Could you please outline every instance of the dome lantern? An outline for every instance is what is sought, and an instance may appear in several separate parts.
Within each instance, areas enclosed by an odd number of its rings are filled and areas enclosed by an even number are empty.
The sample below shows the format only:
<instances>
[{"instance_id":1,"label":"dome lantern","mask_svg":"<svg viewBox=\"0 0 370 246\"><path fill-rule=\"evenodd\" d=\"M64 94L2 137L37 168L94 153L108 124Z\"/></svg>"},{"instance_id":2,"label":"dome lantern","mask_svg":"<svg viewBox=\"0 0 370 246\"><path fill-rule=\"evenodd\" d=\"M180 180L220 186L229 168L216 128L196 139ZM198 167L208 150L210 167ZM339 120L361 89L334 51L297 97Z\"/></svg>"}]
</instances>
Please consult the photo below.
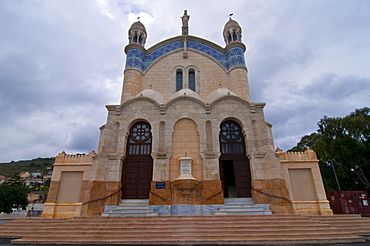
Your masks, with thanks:
<instances>
[{"instance_id":1,"label":"dome lantern","mask_svg":"<svg viewBox=\"0 0 370 246\"><path fill-rule=\"evenodd\" d=\"M227 45L232 42L241 42L242 32L242 30L240 26L236 21L231 19L231 16L229 20L226 24L225 24L223 32L223 36L226 44Z\"/></svg>"},{"instance_id":2,"label":"dome lantern","mask_svg":"<svg viewBox=\"0 0 370 246\"><path fill-rule=\"evenodd\" d=\"M145 26L139 21L133 23L128 31L129 43L136 43L142 45L144 48L144 46L146 42L147 35Z\"/></svg>"}]
</instances>

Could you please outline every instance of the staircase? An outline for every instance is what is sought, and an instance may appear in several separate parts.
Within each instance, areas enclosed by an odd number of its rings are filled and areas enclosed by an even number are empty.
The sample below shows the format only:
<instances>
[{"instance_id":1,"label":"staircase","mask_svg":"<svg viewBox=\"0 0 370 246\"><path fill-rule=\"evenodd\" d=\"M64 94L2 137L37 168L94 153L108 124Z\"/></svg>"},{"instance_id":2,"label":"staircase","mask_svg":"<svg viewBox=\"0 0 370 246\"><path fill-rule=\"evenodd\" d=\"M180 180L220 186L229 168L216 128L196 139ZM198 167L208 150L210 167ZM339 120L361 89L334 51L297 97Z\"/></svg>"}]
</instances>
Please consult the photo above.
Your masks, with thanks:
<instances>
[{"instance_id":1,"label":"staircase","mask_svg":"<svg viewBox=\"0 0 370 246\"><path fill-rule=\"evenodd\" d=\"M271 215L272 213L269 209L269 204L255 204L252 198L225 198L224 202L224 206L220 207L218 210L213 212L214 215ZM103 217L119 217L142 216L160 216L161 214L149 206L149 199L126 199L121 201L118 206L106 206L105 210L102 214Z\"/></svg>"},{"instance_id":2,"label":"staircase","mask_svg":"<svg viewBox=\"0 0 370 246\"><path fill-rule=\"evenodd\" d=\"M251 198L225 198L224 202L225 206L218 209L220 210L213 212L216 215L271 215L272 213L270 209L269 211L269 205L267 204L255 204L253 199Z\"/></svg>"},{"instance_id":3,"label":"staircase","mask_svg":"<svg viewBox=\"0 0 370 246\"><path fill-rule=\"evenodd\" d=\"M105 210L102 214L103 217L117 217L138 216L159 216L158 212L155 212L154 209L150 208L149 205L149 200L147 199L124 199L126 200L121 200L120 204L117 206L107 206L106 205Z\"/></svg>"},{"instance_id":4,"label":"staircase","mask_svg":"<svg viewBox=\"0 0 370 246\"><path fill-rule=\"evenodd\" d=\"M325 223L338 228L342 230L345 230L353 233L357 235L361 235L366 236L370 239L370 217L361 217L361 215L357 214L346 214L346 215L324 216L313 216L310 218L321 223Z\"/></svg>"},{"instance_id":5,"label":"staircase","mask_svg":"<svg viewBox=\"0 0 370 246\"><path fill-rule=\"evenodd\" d=\"M34 218L18 219L6 222L0 226L0 238L19 238L12 240L12 244L58 244L62 245L75 244L110 244L133 245L236 245L259 244L272 245L341 243L350 243L365 242L365 238L354 234L370 234L370 220L356 216L309 217L311 216L289 215L250 216L240 215L218 216L212 216L175 216L155 217L151 216L139 217L103 217L64 219L50 219ZM359 223L362 228L355 229Z\"/></svg>"}]
</instances>

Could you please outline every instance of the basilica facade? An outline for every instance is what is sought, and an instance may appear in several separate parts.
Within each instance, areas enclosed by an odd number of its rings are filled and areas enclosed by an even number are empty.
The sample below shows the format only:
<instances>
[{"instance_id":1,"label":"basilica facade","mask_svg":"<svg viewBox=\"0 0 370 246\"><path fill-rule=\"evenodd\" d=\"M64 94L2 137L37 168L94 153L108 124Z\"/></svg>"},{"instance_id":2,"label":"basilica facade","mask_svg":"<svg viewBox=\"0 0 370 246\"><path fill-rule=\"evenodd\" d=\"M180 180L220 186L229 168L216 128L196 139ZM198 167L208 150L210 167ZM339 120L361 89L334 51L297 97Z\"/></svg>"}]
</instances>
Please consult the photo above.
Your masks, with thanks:
<instances>
[{"instance_id":1,"label":"basilica facade","mask_svg":"<svg viewBox=\"0 0 370 246\"><path fill-rule=\"evenodd\" d=\"M87 155L69 155L63 152L57 155L48 199L43 213L43 217L73 217L87 215L101 215L107 208L116 206L123 200L147 200L149 205L160 214L209 214L224 206L226 198L251 198L255 204L266 204L273 214L332 214L325 193L315 153L310 149L297 153L286 153L274 147L272 125L265 121L264 112L265 103L253 102L250 95L248 73L244 55L246 48L242 41L242 27L230 17L221 31L225 42L224 48L203 38L189 35L189 14L185 11L182 17L181 35L164 40L147 49L145 45L147 37L146 27L139 21L134 23L128 31L128 44L125 48L126 60L120 104L106 106L108 112L107 123L102 126L97 153L93 151Z\"/></svg>"}]
</instances>

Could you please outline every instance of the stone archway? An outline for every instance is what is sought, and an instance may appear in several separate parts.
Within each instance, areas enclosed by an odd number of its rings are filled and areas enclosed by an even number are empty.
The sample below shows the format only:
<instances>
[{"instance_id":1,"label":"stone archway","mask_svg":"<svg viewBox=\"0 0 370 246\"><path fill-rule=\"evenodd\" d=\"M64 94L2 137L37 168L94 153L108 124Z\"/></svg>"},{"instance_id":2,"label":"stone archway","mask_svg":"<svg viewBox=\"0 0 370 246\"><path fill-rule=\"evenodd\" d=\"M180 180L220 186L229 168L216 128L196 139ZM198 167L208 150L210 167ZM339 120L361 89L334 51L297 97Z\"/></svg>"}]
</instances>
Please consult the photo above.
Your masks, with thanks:
<instances>
[{"instance_id":1,"label":"stone archway","mask_svg":"<svg viewBox=\"0 0 370 246\"><path fill-rule=\"evenodd\" d=\"M131 127L127 142L126 157L123 162L122 179L122 199L148 199L152 179L153 167L153 160L151 156L152 140L151 126L145 122L138 122Z\"/></svg>"},{"instance_id":2,"label":"stone archway","mask_svg":"<svg viewBox=\"0 0 370 246\"><path fill-rule=\"evenodd\" d=\"M219 159L220 177L225 197L251 197L251 174L249 160L246 155L245 144L244 137L239 124L234 121L229 120L223 122L220 127L220 133L219 138L221 155Z\"/></svg>"}]
</instances>

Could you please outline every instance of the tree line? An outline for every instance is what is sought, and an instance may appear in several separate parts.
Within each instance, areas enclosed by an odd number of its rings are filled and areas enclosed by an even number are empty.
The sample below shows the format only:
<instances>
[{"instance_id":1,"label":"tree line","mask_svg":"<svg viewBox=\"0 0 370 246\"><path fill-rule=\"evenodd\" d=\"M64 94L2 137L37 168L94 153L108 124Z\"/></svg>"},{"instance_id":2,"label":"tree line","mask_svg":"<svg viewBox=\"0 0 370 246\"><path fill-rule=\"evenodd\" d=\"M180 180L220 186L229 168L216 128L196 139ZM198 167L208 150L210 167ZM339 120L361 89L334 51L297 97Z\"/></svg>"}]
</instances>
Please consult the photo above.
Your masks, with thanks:
<instances>
[{"instance_id":1,"label":"tree line","mask_svg":"<svg viewBox=\"0 0 370 246\"><path fill-rule=\"evenodd\" d=\"M322 175L326 191L351 190L365 190L370 191L370 185L369 181L370 173L370 144L369 140L370 136L370 109L367 107L355 110L345 117L329 117L325 116L317 123L318 127L317 131L301 138L300 142L294 147L287 151L303 151L308 147L314 150L317 154Z\"/></svg>"}]
</instances>

